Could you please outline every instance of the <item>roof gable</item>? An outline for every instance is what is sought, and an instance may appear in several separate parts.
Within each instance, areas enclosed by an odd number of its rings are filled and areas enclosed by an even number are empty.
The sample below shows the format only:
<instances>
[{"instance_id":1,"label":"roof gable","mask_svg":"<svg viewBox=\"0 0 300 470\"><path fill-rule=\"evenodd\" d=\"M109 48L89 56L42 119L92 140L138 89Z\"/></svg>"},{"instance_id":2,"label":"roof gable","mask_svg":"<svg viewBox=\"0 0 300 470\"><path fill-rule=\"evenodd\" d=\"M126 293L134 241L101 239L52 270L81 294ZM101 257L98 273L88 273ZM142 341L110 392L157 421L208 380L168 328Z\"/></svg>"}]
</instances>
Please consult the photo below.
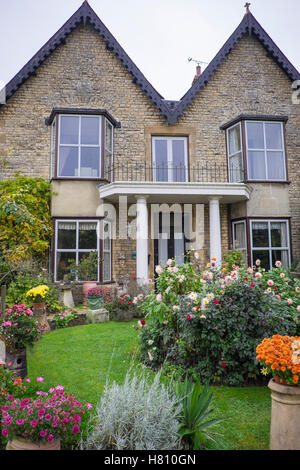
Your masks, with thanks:
<instances>
[{"instance_id":1,"label":"roof gable","mask_svg":"<svg viewBox=\"0 0 300 470\"><path fill-rule=\"evenodd\" d=\"M300 74L278 47L254 17L251 12L246 13L242 21L201 75L182 98L178 101L165 100L154 88L126 53L117 41L90 6L86 0L81 6L69 19L9 82L6 87L6 99L10 98L27 79L32 75L34 75L36 70L59 45L64 43L67 36L81 23L85 24L90 23L104 40L106 47L114 53L133 77L132 81L138 85L151 100L161 113L167 120L170 125L174 125L185 110L195 97L207 84L215 72L236 44L244 35L255 36L266 50L270 56L287 75L291 81L300 80Z\"/></svg>"},{"instance_id":2,"label":"roof gable","mask_svg":"<svg viewBox=\"0 0 300 470\"><path fill-rule=\"evenodd\" d=\"M272 58L282 69L292 81L300 79L300 74L278 47L262 27L252 14L251 11L245 14L243 19L239 25L214 58L209 64L201 75L177 104L168 120L171 125L175 124L186 108L193 100L197 93L198 93L205 87L212 76L236 44L247 34L247 35L256 37Z\"/></svg>"},{"instance_id":3,"label":"roof gable","mask_svg":"<svg viewBox=\"0 0 300 470\"><path fill-rule=\"evenodd\" d=\"M67 36L81 23L85 24L90 23L103 39L106 44L107 49L112 51L118 58L133 77L133 82L139 86L152 101L164 116L168 119L169 109L168 101L166 103L163 98L154 88L141 72L100 19L90 6L86 0L81 6L69 19L29 61L10 81L6 87L6 99L10 98L18 89L31 75L35 75L36 70L58 46L64 43Z\"/></svg>"}]
</instances>

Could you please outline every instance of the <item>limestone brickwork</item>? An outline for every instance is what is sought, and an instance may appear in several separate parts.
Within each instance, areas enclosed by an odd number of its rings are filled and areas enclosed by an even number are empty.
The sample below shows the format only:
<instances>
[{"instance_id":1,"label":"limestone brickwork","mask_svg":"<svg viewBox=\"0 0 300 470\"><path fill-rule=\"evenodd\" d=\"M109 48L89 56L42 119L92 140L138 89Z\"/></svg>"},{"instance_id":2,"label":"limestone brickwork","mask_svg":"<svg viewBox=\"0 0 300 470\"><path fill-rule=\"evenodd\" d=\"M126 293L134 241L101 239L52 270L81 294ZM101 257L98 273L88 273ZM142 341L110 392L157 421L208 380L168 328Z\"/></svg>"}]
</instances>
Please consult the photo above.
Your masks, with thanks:
<instances>
[{"instance_id":1,"label":"limestone brickwork","mask_svg":"<svg viewBox=\"0 0 300 470\"><path fill-rule=\"evenodd\" d=\"M122 126L114 130L114 161L117 166L127 162L151 162L151 135L183 135L189 138L189 159L191 166L207 162L225 165L227 161L226 152L225 133L219 126L241 114L287 115L286 138L289 184L274 185L272 205L278 200L276 215L291 218L294 259L300 260L300 105L292 104L292 89L290 80L254 37L245 37L239 41L203 89L195 97L174 126L170 126L154 105L137 84L133 83L132 77L90 24L78 26L37 70L36 76L31 76L0 109L0 151L9 148L10 167L1 174L2 179L12 177L16 170L27 176L50 177L50 127L44 123L54 107L106 109ZM96 194L99 181L53 181L54 192L52 209L54 217L80 217L96 215L98 203ZM135 252L135 240L118 240L113 241L113 275L118 279L127 274L135 276L135 261L131 254ZM267 196L265 185L252 184L256 200L231 206L231 213L246 216L270 216L270 207L262 202ZM226 252L230 245L228 234L228 207L220 200L221 211L222 253ZM208 205L205 204L205 245L202 256L209 257L209 228ZM150 255L149 276L153 271L153 259ZM153 254L153 244L149 241L149 252ZM254 201L262 203L255 206Z\"/></svg>"}]
</instances>

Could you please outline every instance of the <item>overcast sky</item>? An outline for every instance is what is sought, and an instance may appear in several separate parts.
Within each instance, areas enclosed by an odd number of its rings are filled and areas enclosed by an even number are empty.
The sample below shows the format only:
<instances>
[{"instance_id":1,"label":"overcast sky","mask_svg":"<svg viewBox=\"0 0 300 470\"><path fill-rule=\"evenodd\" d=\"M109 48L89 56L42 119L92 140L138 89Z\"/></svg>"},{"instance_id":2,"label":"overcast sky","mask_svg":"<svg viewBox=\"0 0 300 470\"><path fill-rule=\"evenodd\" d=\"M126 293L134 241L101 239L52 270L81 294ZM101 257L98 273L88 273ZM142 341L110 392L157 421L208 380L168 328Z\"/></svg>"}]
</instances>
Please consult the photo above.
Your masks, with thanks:
<instances>
[{"instance_id":1,"label":"overcast sky","mask_svg":"<svg viewBox=\"0 0 300 470\"><path fill-rule=\"evenodd\" d=\"M90 5L153 86L167 99L180 99L190 87L195 73L195 63L187 61L189 57L206 62L210 62L241 21L245 12L245 0L89 0ZM0 0L0 65L0 81L7 83L82 4L82 0ZM255 17L296 68L300 70L299 24L300 12L300 0L252 0L250 8Z\"/></svg>"}]
</instances>

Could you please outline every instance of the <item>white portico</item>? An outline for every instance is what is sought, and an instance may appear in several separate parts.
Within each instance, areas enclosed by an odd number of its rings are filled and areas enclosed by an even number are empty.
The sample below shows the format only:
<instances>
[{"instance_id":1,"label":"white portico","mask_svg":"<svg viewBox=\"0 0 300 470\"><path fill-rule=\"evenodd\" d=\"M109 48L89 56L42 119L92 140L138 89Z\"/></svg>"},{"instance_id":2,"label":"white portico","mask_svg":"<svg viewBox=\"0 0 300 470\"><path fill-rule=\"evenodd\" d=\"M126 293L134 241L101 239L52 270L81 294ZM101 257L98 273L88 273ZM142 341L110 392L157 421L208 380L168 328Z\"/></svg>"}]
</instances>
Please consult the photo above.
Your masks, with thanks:
<instances>
[{"instance_id":1,"label":"white portico","mask_svg":"<svg viewBox=\"0 0 300 470\"><path fill-rule=\"evenodd\" d=\"M205 227L205 230L209 230L210 250L210 258L215 257L217 265L221 263L222 256L221 241L220 204L231 204L242 201L248 200L250 195L250 189L245 183L198 183L190 182L186 183L182 182L178 183L162 182L115 182L99 186L100 199L118 206L119 202L119 196L126 196L128 205L136 204L136 274L137 280L140 285L148 283L148 279L153 276L148 271L149 235L149 211L152 204L159 205L166 204L170 205L177 204L209 204L209 227Z\"/></svg>"}]
</instances>

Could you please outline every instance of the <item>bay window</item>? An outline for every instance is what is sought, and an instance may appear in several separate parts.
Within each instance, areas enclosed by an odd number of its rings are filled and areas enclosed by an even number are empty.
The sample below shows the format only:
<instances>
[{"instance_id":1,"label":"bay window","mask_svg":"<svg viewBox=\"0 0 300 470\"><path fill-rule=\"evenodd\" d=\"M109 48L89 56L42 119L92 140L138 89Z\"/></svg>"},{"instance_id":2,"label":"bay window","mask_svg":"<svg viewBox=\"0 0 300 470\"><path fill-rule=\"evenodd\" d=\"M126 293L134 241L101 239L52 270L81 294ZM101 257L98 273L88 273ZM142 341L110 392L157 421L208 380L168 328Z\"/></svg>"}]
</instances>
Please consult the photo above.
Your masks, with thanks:
<instances>
[{"instance_id":1,"label":"bay window","mask_svg":"<svg viewBox=\"0 0 300 470\"><path fill-rule=\"evenodd\" d=\"M276 117L269 117L270 120L256 119L253 117L241 116L231 123L223 125L220 129L226 129L226 134L228 161L228 168L229 182L238 182L246 179L252 181L268 181L277 182L286 181L287 177L286 166L284 134L283 122L284 118L276 120Z\"/></svg>"},{"instance_id":2,"label":"bay window","mask_svg":"<svg viewBox=\"0 0 300 470\"><path fill-rule=\"evenodd\" d=\"M55 231L55 250L54 277L55 281L62 281L65 274L71 274L76 281L111 281L111 239L110 228L105 242L103 237L99 237L101 226L107 231L106 226L110 227L109 223L96 220L56 220ZM88 256L91 252L97 253L98 262L88 275L88 279L79 279L75 271L70 273L70 265L79 263L84 257ZM103 259L101 256L102 246L104 254ZM102 267L103 279L101 279L101 271Z\"/></svg>"},{"instance_id":3,"label":"bay window","mask_svg":"<svg viewBox=\"0 0 300 470\"><path fill-rule=\"evenodd\" d=\"M247 155L248 177L249 180L267 180L278 181L286 179L285 159L283 129L282 122L270 122L246 121L246 141Z\"/></svg>"},{"instance_id":4,"label":"bay window","mask_svg":"<svg viewBox=\"0 0 300 470\"><path fill-rule=\"evenodd\" d=\"M256 260L259 259L262 267L268 270L274 267L276 261L280 261L284 267L288 267L290 264L289 232L288 220L275 220L250 220L251 246L251 260L252 264L255 264Z\"/></svg>"},{"instance_id":5,"label":"bay window","mask_svg":"<svg viewBox=\"0 0 300 470\"><path fill-rule=\"evenodd\" d=\"M107 178L113 161L113 132L114 126L106 116L101 114L77 114L71 113L56 113L51 121L51 177L55 176L59 178L83 178L94 179Z\"/></svg>"}]
</instances>

